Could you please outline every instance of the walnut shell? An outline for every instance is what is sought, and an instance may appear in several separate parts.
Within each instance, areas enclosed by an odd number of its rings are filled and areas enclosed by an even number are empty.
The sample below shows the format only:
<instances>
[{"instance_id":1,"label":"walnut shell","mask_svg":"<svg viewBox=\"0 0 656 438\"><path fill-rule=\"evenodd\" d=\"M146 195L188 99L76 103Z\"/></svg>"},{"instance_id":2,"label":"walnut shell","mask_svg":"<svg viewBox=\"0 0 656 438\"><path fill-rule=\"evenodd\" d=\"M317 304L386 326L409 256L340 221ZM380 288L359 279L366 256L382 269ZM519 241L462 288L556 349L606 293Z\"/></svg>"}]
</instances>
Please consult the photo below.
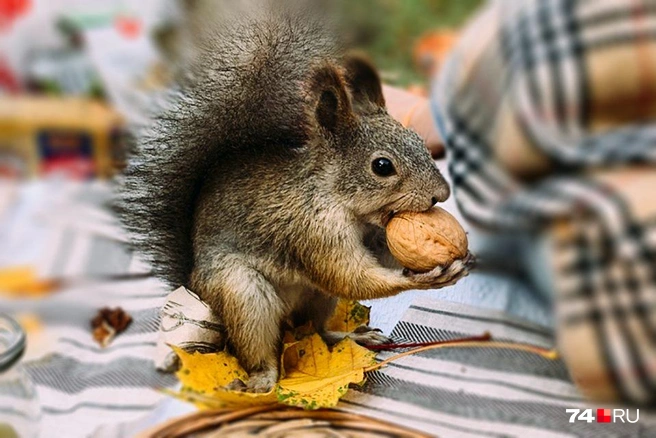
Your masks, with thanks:
<instances>
[{"instance_id":1,"label":"walnut shell","mask_svg":"<svg viewBox=\"0 0 656 438\"><path fill-rule=\"evenodd\" d=\"M463 228L453 216L442 208L435 207L425 212L405 212L395 215L386 226L387 243L391 253L403 266L417 272L427 272L438 266L448 266L454 261L465 257L468 251L468 243L467 236Z\"/></svg>"}]
</instances>

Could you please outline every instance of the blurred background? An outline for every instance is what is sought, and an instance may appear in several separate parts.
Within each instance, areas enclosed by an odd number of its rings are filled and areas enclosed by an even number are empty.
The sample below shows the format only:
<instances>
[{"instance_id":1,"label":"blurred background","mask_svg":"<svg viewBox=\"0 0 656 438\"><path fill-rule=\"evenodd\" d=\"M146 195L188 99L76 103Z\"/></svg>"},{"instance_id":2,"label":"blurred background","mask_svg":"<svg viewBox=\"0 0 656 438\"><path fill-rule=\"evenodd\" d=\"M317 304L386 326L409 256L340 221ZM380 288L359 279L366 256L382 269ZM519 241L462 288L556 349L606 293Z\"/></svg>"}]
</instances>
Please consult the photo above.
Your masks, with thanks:
<instances>
[{"instance_id":1,"label":"blurred background","mask_svg":"<svg viewBox=\"0 0 656 438\"><path fill-rule=\"evenodd\" d=\"M219 12L219 3L201 0L149 0L140 2L79 0L0 0L0 176L15 180L46 177L56 173L74 179L111 176L123 159L122 130L126 122L138 120L147 95L169 84L188 55L185 43L202 34L203 20ZM346 41L368 53L375 61L387 83L405 87L418 94L425 94L428 78L437 70L454 41L459 27L481 1L414 0L405 2L389 0L364 0L356 2L341 2L337 8Z\"/></svg>"},{"instance_id":2,"label":"blurred background","mask_svg":"<svg viewBox=\"0 0 656 438\"><path fill-rule=\"evenodd\" d=\"M125 236L105 207L110 195L110 179L125 166L125 135L130 125L141 121L152 99L183 73L208 29L221 13L221 7L237 0L146 0L135 2L120 0L0 0L0 311L12 313L33 334L67 316L65 312L44 312L39 308L51 305L42 298L85 284L87 297L98 282L147 277L149 270L127 249ZM439 69L468 16L480 5L480 0L442 0L360 0L356 2L327 2L336 15L343 42L368 54L376 63L385 82L426 97L430 79ZM33 341L29 349L41 352L39 342ZM97 298L101 304L112 302L112 298Z\"/></svg>"},{"instance_id":3,"label":"blurred background","mask_svg":"<svg viewBox=\"0 0 656 438\"><path fill-rule=\"evenodd\" d=\"M170 84L189 56L189 40L199 39L209 16L219 14L220 2L200 0L149 0L137 2L114 0L0 0L0 176L4 181L23 182L48 179L84 180L109 178L124 165L124 128L130 123L139 121L150 96ZM458 28L481 1L414 0L405 2L389 0L364 0L356 2L339 2L337 9L346 42L364 51L375 60L386 83L403 87L417 94L425 95L429 79L437 70L455 40ZM1 206L5 214L10 202L5 193Z\"/></svg>"},{"instance_id":4,"label":"blurred background","mask_svg":"<svg viewBox=\"0 0 656 438\"><path fill-rule=\"evenodd\" d=\"M127 127L143 120L152 100L186 71L213 20L220 16L223 4L249 0L0 0L0 358L22 355L25 343L12 321L3 321L3 312L14 317L28 334L23 360L37 385L59 391L41 391L39 403L31 379L19 381L25 407L16 405L28 431L44 413L43 431L68 420L70 429L92 432L100 420L56 417L76 412L77 407L98 401L95 378L115 369L98 365L121 359L128 370L150 370L132 383L132 389L172 386L176 380L157 374L143 358L154 356L160 309L169 291L150 276L150 269L129 250L125 235L106 206L111 196L111 180L125 165ZM461 31L484 2L502 9L486 17L505 19L508 5L522 2L467 0L316 0L334 6L344 42L367 53L376 64L385 83L408 91L412 97L428 97L430 86L460 36L463 47L482 49L464 51L447 88L453 101L483 111L484 118L468 117L486 127L506 127L482 132L492 140L491 155L480 155L481 166L495 162L495 175L510 176L512 192L544 176L573 171L566 154L563 166L535 144L562 145L559 131L541 130L545 138L522 138L517 114L551 129L549 112L513 108L515 87L521 88L523 71L513 71L505 59L491 65L483 47L497 36L483 12L465 35ZM588 145L587 140L636 122L638 127L650 128L655 108L652 89L655 65L653 0L648 8L629 12L628 2L614 1L581 3L592 9L601 4L600 19L584 21L603 44L588 39L587 58L578 67L595 74L594 95L563 94L576 105L598 111L570 137L572 145ZM497 263L507 276L478 272L451 288L434 293L439 299L497 309L547 327L555 325L550 302L559 277L551 267L551 241L509 230L510 236L471 232L469 245L488 265ZM652 166L603 176L630 205L639 205L640 220L654 228L656 174ZM417 295L410 291L376 310L371 324L389 331ZM593 354L580 347L592 345L589 337L579 340L569 332L560 339L572 339L569 354L583 358L576 363L586 370ZM636 313L649 309L653 328L654 276L643 288L651 304L638 303ZM139 410L153 410L162 394L141 391ZM71 382L56 372L84 373L86 359L94 365L85 382ZM0 359L0 438L3 432L3 366ZM611 153L602 164L616 172L624 164ZM420 115L414 100L405 99L401 113ZM116 423L131 418L129 410L114 409ZM465 224L452 197L444 206ZM520 275L522 270L534 279L536 294ZM498 195L487 184L475 185L484 194ZM474 167L465 162L463 175L475 177ZM541 62L560 62L560 57L535 57ZM609 137L608 145L621 146L625 140ZM598 263L600 273L610 271L605 265L609 256ZM118 391L112 401L121 404L127 397ZM428 124L435 131L429 107L425 105ZM534 6L555 5L559 2L525 2ZM550 24L537 14L536 27ZM441 93L432 102L440 104L449 93ZM437 165L446 175L446 160L438 160ZM128 327L111 350L113 337ZM537 55L542 53L541 41L533 41ZM631 47L626 53L614 49L623 44ZM643 13L649 20L628 20ZM653 129L644 137L653 145ZM589 250L595 260L603 251ZM543 199L530 192L524 199ZM555 93L547 80L544 89ZM471 68L476 75L460 74ZM518 27L529 34L535 29Z\"/></svg>"},{"instance_id":5,"label":"blurred background","mask_svg":"<svg viewBox=\"0 0 656 438\"><path fill-rule=\"evenodd\" d=\"M40 420L42 432L54 427L82 432L94 430L100 420L91 416L74 417L80 407L99 402L99 397L89 392L120 350L122 366L148 374L132 383L149 387L172 386L174 379L157 375L149 362L140 366L130 362L153 356L160 309L167 291L149 275L149 269L128 249L126 237L105 205L111 196L111 178L124 167L127 127L143 119L152 98L171 84L193 58L195 48L224 4L234 0L0 0L0 316L4 313L17 320L27 334L27 346L11 320L0 320L0 358L14 363L22 354L27 373L15 368L8 375L0 365L0 436L5 436L5 420L22 436L32 436ZM440 67L461 26L481 2L477 0L362 0L339 2L336 9L345 42L366 52L377 63L385 82L407 89L418 95L426 95L430 78ZM114 349L101 350L112 343L116 328L107 320L135 318ZM140 391L138 409L153 409L162 394ZM117 423L134 415L134 407L113 409L113 420ZM67 383L70 375L89 375L87 383ZM107 367L94 366L92 372L85 368L85 361L107 361ZM390 327L403 309L388 318ZM7 421L5 407L13 406ZM117 395L115 404L129 396Z\"/></svg>"},{"instance_id":6,"label":"blurred background","mask_svg":"<svg viewBox=\"0 0 656 438\"><path fill-rule=\"evenodd\" d=\"M153 96L171 84L193 56L193 46L199 44L213 19L220 15L222 2L203 0L147 0L136 2L117 0L0 0L0 237L0 294L19 296L44 293L74 273L78 281L89 273L108 275L124 274L125 266L111 266L126 255L121 244L118 257L108 254L90 270L65 266L53 243L47 243L53 227L44 223L55 219L88 228L103 229L107 247L123 237L108 214L96 211L88 216L70 214L78 210L89 212L89 208L70 205L75 196L98 207L108 198L107 181L124 166L126 127L141 120ZM390 0L362 0L355 2L337 2L335 10L344 42L369 54L376 63L385 82L423 96L427 95L430 79L437 72L455 41L460 27L481 1L415 0L401 2ZM75 263L82 265L89 261L79 258ZM61 269L52 271L56 259Z\"/></svg>"}]
</instances>

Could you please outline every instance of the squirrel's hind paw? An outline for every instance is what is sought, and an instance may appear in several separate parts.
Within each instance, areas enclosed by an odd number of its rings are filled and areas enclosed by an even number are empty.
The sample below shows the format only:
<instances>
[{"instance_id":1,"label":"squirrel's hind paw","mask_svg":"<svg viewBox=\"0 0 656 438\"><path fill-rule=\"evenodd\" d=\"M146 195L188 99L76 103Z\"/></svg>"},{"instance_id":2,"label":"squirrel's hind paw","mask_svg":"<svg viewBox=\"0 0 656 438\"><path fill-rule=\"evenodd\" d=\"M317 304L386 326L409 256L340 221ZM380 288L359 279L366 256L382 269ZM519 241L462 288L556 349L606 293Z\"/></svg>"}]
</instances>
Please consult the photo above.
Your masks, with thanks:
<instances>
[{"instance_id":1,"label":"squirrel's hind paw","mask_svg":"<svg viewBox=\"0 0 656 438\"><path fill-rule=\"evenodd\" d=\"M258 372L252 373L248 381L245 383L238 379L234 380L226 386L226 389L233 391L259 393L267 393L271 391L277 382L277 372L267 371Z\"/></svg>"},{"instance_id":2,"label":"squirrel's hind paw","mask_svg":"<svg viewBox=\"0 0 656 438\"><path fill-rule=\"evenodd\" d=\"M387 344L392 342L390 338L386 336L378 329L363 325L364 326L357 327L352 333L346 332L337 332L331 331L323 333L322 337L327 344L332 346L336 344L347 337L359 344L365 346Z\"/></svg>"},{"instance_id":3,"label":"squirrel's hind paw","mask_svg":"<svg viewBox=\"0 0 656 438\"><path fill-rule=\"evenodd\" d=\"M362 332L358 333L357 331L359 328L353 333L347 336L352 339L357 343L364 346L380 345L384 344L388 344L393 342L390 338L381 333L378 329L372 329L368 327L371 331ZM365 325L360 327L366 327Z\"/></svg>"},{"instance_id":4,"label":"squirrel's hind paw","mask_svg":"<svg viewBox=\"0 0 656 438\"><path fill-rule=\"evenodd\" d=\"M268 371L263 372L255 373L251 375L247 384L247 391L257 393L267 393L271 391L275 385L277 381L277 373L273 373Z\"/></svg>"},{"instance_id":5,"label":"squirrel's hind paw","mask_svg":"<svg viewBox=\"0 0 656 438\"><path fill-rule=\"evenodd\" d=\"M227 385L225 387L227 390L232 391L238 391L242 392L247 390L247 387L245 383L241 380L237 378L231 382Z\"/></svg>"}]
</instances>

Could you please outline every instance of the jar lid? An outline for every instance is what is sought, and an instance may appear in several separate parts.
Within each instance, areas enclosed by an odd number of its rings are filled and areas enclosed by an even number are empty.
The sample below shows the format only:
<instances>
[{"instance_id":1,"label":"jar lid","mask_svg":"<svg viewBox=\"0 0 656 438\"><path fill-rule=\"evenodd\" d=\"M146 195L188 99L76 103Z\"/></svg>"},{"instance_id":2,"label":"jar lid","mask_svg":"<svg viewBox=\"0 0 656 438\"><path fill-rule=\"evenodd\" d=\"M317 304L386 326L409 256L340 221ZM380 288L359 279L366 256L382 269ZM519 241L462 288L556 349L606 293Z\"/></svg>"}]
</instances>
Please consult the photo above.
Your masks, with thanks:
<instances>
[{"instance_id":1,"label":"jar lid","mask_svg":"<svg viewBox=\"0 0 656 438\"><path fill-rule=\"evenodd\" d=\"M26 338L25 333L21 326L12 318L5 314L0 313L0 374L10 368L19 360L23 353L25 348Z\"/></svg>"}]
</instances>

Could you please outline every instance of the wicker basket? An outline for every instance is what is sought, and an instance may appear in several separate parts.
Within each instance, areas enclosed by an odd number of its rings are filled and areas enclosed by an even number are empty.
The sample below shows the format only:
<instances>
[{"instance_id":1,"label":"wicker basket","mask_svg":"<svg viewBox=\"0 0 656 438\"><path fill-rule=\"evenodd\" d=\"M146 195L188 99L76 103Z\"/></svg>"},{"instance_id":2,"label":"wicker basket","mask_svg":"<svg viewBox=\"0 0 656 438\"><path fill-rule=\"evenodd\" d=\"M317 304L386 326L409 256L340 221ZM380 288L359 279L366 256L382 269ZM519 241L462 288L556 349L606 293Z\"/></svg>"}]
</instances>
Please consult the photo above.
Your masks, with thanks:
<instances>
[{"instance_id":1,"label":"wicker basket","mask_svg":"<svg viewBox=\"0 0 656 438\"><path fill-rule=\"evenodd\" d=\"M214 410L197 412L168 422L142 434L139 438L168 438L187 437L210 438L226 437L231 438L265 437L270 438L304 437L363 438L390 437L397 438L425 438L430 436L377 420L357 415L328 410L306 411L272 405L255 407L238 410Z\"/></svg>"}]
</instances>

